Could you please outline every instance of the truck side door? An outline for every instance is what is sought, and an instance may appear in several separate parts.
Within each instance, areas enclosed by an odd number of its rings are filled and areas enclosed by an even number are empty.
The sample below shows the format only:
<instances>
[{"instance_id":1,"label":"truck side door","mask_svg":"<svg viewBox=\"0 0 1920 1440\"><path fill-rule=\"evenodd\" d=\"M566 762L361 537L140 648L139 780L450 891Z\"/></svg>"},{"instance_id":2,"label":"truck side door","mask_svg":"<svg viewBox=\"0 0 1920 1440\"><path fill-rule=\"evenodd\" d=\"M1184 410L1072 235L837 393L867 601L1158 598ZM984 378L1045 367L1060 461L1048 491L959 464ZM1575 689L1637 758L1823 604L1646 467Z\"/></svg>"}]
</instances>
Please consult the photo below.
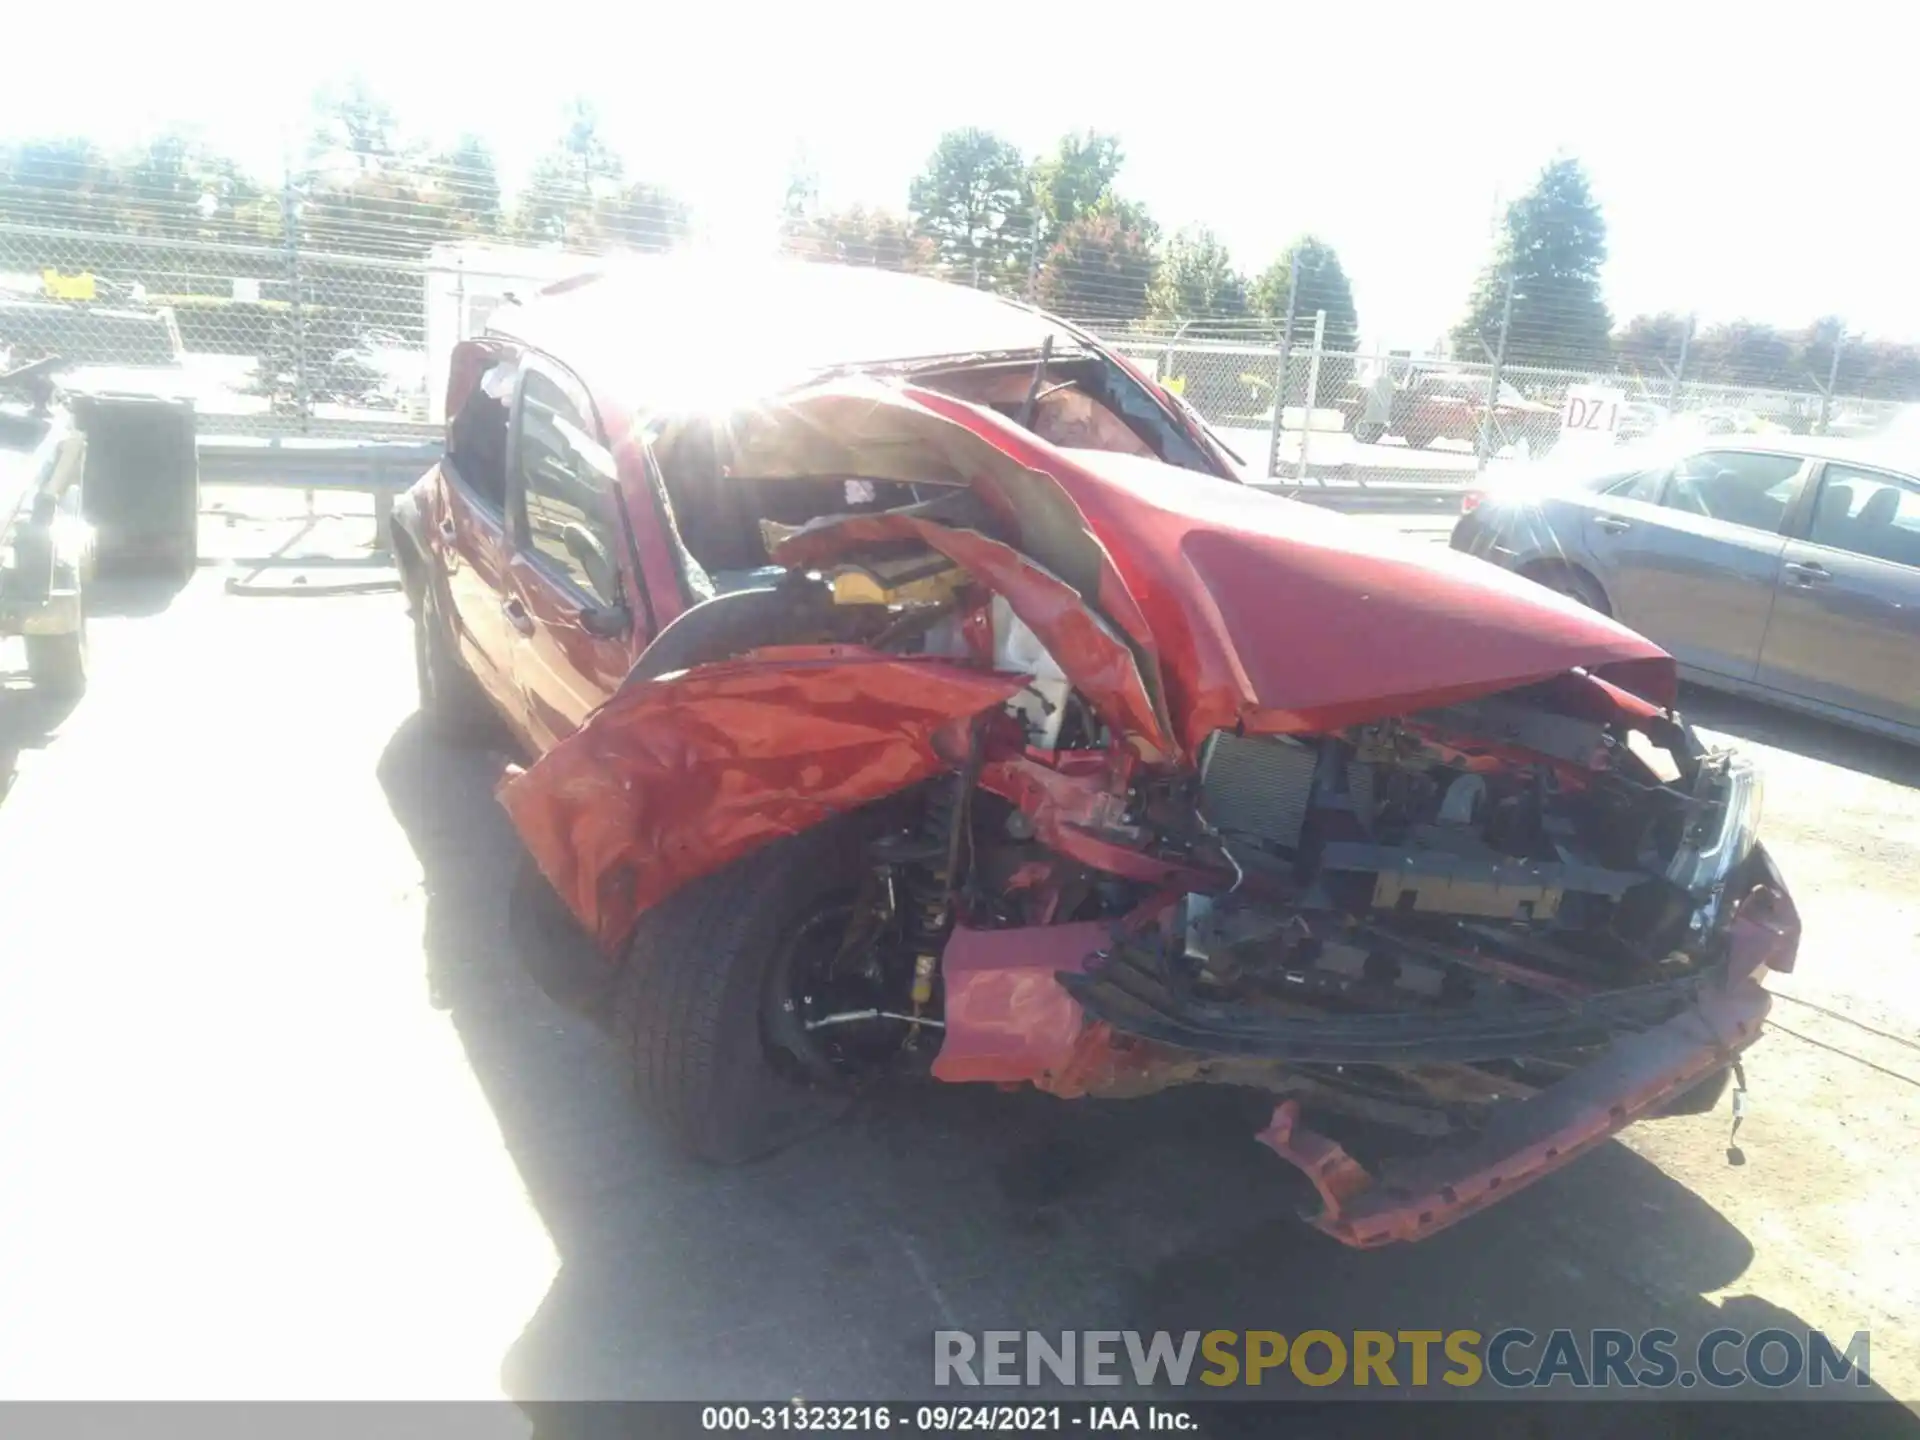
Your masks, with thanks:
<instances>
[{"instance_id":1,"label":"truck side door","mask_svg":"<svg viewBox=\"0 0 1920 1440\"><path fill-rule=\"evenodd\" d=\"M513 541L502 614L515 637L514 670L526 729L541 752L574 731L621 683L644 636L635 616L644 610L619 557L628 552L618 507L616 465L583 387L561 367L543 358L524 365L513 415L508 503Z\"/></svg>"},{"instance_id":2,"label":"truck side door","mask_svg":"<svg viewBox=\"0 0 1920 1440\"><path fill-rule=\"evenodd\" d=\"M496 342L469 342L456 349L451 380L448 437L425 540L434 553L431 573L444 579L445 593L435 595L462 661L497 706L511 716L520 709L512 671L513 634L501 609L507 583L508 544L506 514L509 411L521 361L516 351Z\"/></svg>"}]
</instances>

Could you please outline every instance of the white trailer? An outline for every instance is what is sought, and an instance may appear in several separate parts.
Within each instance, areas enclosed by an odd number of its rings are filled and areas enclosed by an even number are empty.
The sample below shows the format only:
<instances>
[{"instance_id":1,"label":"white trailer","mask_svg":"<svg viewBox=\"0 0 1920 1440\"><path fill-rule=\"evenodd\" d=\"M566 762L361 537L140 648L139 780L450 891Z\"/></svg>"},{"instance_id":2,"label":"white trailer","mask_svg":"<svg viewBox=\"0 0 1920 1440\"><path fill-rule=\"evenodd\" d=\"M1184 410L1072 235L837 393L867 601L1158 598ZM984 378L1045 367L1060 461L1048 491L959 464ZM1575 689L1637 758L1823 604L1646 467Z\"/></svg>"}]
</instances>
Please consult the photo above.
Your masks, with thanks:
<instances>
[{"instance_id":1,"label":"white trailer","mask_svg":"<svg viewBox=\"0 0 1920 1440\"><path fill-rule=\"evenodd\" d=\"M428 253L425 280L425 323L428 414L432 423L445 423L445 388L452 350L459 341L481 333L494 309L511 298L527 299L542 287L590 269L595 262L589 257L555 250L467 243L437 245Z\"/></svg>"}]
</instances>

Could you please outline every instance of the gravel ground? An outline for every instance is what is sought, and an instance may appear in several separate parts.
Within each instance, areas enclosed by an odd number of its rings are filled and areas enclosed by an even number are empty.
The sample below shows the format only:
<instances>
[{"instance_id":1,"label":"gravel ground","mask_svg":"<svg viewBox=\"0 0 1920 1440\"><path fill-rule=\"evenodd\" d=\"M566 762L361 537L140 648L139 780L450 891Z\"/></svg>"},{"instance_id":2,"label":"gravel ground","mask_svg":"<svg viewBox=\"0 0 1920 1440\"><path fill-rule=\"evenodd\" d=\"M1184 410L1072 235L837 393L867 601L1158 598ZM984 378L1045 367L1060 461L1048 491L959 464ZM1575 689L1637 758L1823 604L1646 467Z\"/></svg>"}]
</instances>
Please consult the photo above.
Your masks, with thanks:
<instances>
[{"instance_id":1,"label":"gravel ground","mask_svg":"<svg viewBox=\"0 0 1920 1440\"><path fill-rule=\"evenodd\" d=\"M0 986L0 1121L0 1397L895 1396L926 1392L932 1328L1619 1328L1872 1330L1876 1393L1920 1400L1920 1247L1915 1192L1920 1020L1920 754L1752 706L1689 696L1697 720L1762 754L1769 774L1765 830L1807 921L1799 972L1779 982L1778 1026L1751 1054L1742 1166L1727 1163L1729 1113L1654 1123L1425 1245L1357 1255L1296 1223L1303 1185L1251 1139L1261 1107L1224 1092L1104 1106L962 1088L888 1097L805 1149L739 1171L709 1172L666 1155L630 1116L610 1053L531 990L505 946L503 893L516 845L489 791L500 757L435 748L414 727L410 647L397 594L317 594L339 578L368 579L365 516L306 527L295 509L239 494L205 523L209 563L179 596L126 593L96 628L94 690L69 716L47 712L14 673L0 674L0 858L7 908ZM312 596L228 593L283 543ZM1630 1415L1581 1415L1587 1433L1644 1434Z\"/></svg>"}]
</instances>

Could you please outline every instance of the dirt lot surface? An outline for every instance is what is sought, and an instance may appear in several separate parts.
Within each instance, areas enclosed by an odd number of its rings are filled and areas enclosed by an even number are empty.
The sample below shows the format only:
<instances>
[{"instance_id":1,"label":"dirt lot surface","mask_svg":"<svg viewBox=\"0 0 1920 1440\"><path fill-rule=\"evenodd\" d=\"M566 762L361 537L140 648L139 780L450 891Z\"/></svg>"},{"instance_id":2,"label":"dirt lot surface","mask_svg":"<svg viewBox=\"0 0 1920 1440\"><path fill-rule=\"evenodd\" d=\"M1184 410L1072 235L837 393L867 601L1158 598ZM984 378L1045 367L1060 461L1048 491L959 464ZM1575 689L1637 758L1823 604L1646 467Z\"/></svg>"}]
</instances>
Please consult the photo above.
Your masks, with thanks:
<instances>
[{"instance_id":1,"label":"dirt lot surface","mask_svg":"<svg viewBox=\"0 0 1920 1440\"><path fill-rule=\"evenodd\" d=\"M489 790L501 757L435 747L415 727L409 633L397 593L318 593L381 572L362 568L365 517L307 527L270 499L229 494L204 525L209 562L179 595L121 591L94 630L95 686L69 715L39 705L10 652L0 659L0 866L6 906L0 992L0 1396L618 1396L894 1398L928 1392L933 1328L1348 1329L1671 1326L1687 1340L1719 1325L1870 1332L1877 1390L1920 1400L1920 814L1920 754L1756 706L1690 696L1695 719L1764 757L1768 789L1764 829L1807 922L1799 972L1778 982L1777 1026L1747 1058L1752 1105L1729 1164L1729 1112L1651 1123L1491 1211L1417 1247L1350 1253L1292 1219L1307 1187L1251 1139L1264 1107L1232 1093L1180 1093L1108 1107L958 1087L891 1096L799 1151L722 1173L671 1158L630 1115L612 1052L533 991L506 944L503 900L517 845ZM271 572L287 595L230 593L278 545L312 563ZM1579 1417L1588 1433L1647 1433L1619 1409ZM1800 1407L1788 1434L1830 1428ZM1920 1433L1895 1406L1882 1433Z\"/></svg>"}]
</instances>

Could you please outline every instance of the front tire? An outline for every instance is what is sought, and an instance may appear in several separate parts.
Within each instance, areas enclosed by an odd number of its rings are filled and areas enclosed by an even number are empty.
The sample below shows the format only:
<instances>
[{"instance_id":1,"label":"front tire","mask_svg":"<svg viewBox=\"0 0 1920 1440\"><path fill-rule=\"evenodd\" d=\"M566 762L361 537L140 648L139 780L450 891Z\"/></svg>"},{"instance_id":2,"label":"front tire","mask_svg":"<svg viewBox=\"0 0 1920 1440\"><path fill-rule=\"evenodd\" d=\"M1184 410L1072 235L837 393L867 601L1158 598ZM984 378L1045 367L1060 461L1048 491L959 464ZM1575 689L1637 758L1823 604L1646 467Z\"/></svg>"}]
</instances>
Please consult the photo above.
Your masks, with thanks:
<instances>
[{"instance_id":1,"label":"front tire","mask_svg":"<svg viewBox=\"0 0 1920 1440\"><path fill-rule=\"evenodd\" d=\"M78 699L87 688L88 662L85 621L77 631L54 635L27 635L26 643L29 678L35 689L56 700Z\"/></svg>"},{"instance_id":2,"label":"front tire","mask_svg":"<svg viewBox=\"0 0 1920 1440\"><path fill-rule=\"evenodd\" d=\"M614 994L614 1029L628 1057L635 1095L642 1112L685 1154L716 1164L737 1164L774 1152L833 1122L851 1102L852 1085L806 1055L794 974L796 943L817 929L816 920L857 893L867 866L857 824L835 821L763 848L675 892L643 914L631 939Z\"/></svg>"}]
</instances>

